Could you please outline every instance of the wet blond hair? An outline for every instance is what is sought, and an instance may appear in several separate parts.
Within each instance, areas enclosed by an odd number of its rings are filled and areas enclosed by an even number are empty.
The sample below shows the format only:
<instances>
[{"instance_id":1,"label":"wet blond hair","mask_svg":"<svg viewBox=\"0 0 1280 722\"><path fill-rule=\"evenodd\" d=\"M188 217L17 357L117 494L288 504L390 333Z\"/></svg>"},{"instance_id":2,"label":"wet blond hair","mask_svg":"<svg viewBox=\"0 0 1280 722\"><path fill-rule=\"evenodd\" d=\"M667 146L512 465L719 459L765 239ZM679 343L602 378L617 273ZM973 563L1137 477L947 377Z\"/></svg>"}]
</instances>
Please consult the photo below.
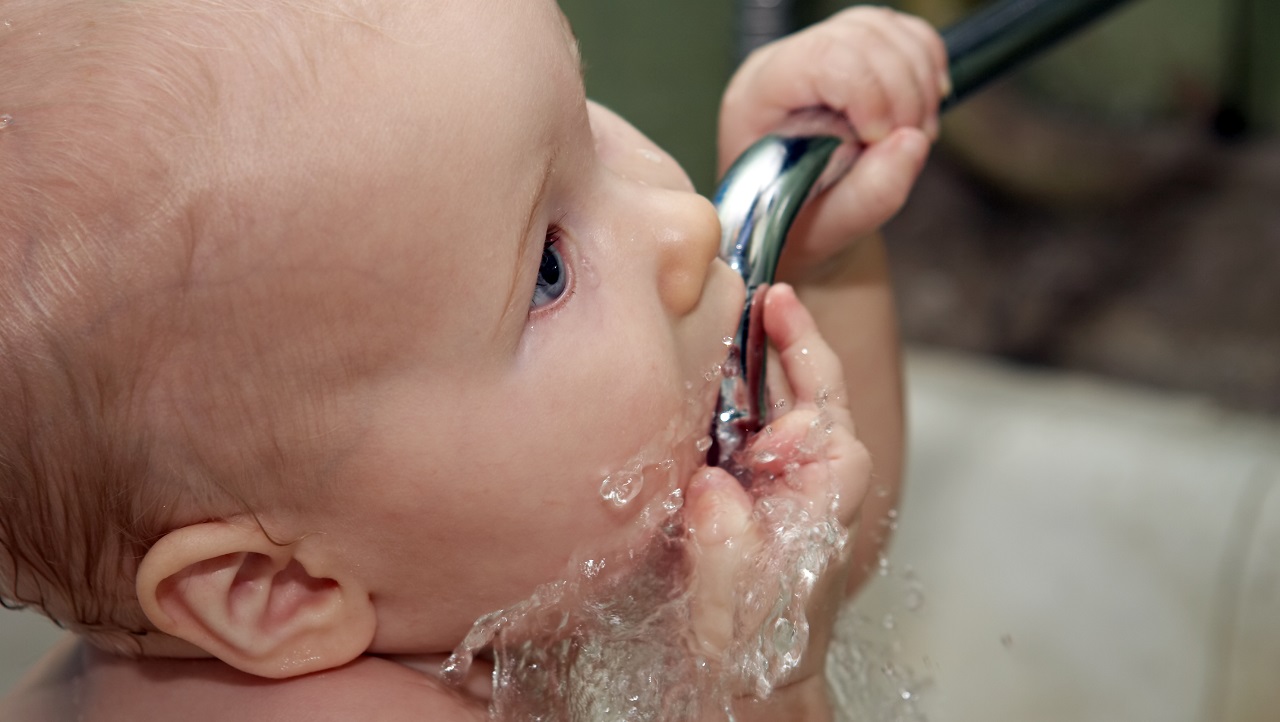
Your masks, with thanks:
<instances>
[{"instance_id":1,"label":"wet blond hair","mask_svg":"<svg viewBox=\"0 0 1280 722\"><path fill-rule=\"evenodd\" d=\"M371 24L357 3L244 0L8 0L0 12L0 148L0 601L11 607L32 607L104 648L123 653L139 652L138 638L154 631L137 604L133 586L136 566L151 544L174 526L252 508L254 491L194 446L176 454L157 443L157 424L181 423L181 418L157 420L147 404L157 382L155 370L185 328L170 306L190 281L191 256L224 204L216 189L233 180L222 165L225 149L206 123L216 115L228 89L221 73L191 50L214 47L281 87L281 93L304 93L316 70L297 22ZM285 464L280 444L272 438L272 415L241 395L221 404L245 411L243 437L253 437L256 451L239 465L267 469ZM160 284L168 293L149 295Z\"/></svg>"}]
</instances>

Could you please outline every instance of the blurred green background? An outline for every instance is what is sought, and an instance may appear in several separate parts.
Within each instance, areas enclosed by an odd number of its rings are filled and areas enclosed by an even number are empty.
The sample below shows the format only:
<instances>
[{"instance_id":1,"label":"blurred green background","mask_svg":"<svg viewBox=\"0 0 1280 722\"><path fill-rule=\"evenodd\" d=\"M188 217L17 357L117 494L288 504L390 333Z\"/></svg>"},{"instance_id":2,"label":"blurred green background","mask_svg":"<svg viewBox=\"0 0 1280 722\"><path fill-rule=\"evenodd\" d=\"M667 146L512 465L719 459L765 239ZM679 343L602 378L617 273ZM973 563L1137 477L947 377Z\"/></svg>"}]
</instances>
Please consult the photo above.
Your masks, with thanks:
<instances>
[{"instance_id":1,"label":"blurred green background","mask_svg":"<svg viewBox=\"0 0 1280 722\"><path fill-rule=\"evenodd\" d=\"M1215 112L1219 103L1230 103L1260 127L1276 128L1280 111L1280 3L1275 0L1132 0L1129 5L1017 75L1016 81L1035 96L1121 123L1133 124L1187 112ZM714 183L714 132L719 97L735 65L735 0L560 0L580 38L587 69L588 94L619 112L683 162L699 189L709 193ZM941 28L984 3L979 0L897 0L893 5L922 16ZM795 26L800 28L856 3L846 0L796 0L793 10Z\"/></svg>"},{"instance_id":2,"label":"blurred green background","mask_svg":"<svg viewBox=\"0 0 1280 722\"><path fill-rule=\"evenodd\" d=\"M942 138L904 210L886 228L904 336L909 343L955 348L1037 366L1084 370L1154 387L1195 391L1232 406L1280 414L1280 228L1280 0L1131 0L1099 22L969 99L944 117ZM720 95L735 66L737 6L748 0L559 0L581 40L589 95L620 113L679 159L704 194L714 191L716 117ZM893 0L893 5L944 28L988 0ZM790 0L793 25L797 29L855 3L845 0Z\"/></svg>"},{"instance_id":3,"label":"blurred green background","mask_svg":"<svg viewBox=\"0 0 1280 722\"><path fill-rule=\"evenodd\" d=\"M714 179L716 115L720 94L733 68L733 10L731 0L560 0L577 33L586 67L587 92L591 98L617 111L671 153L684 165L701 191L708 192Z\"/></svg>"},{"instance_id":4,"label":"blurred green background","mask_svg":"<svg viewBox=\"0 0 1280 722\"><path fill-rule=\"evenodd\" d=\"M715 178L715 124L720 96L735 66L735 2L730 0L560 0L579 37L587 69L588 95L623 115L672 154L683 164L700 190L711 193ZM855 3L835 0L800 1L794 8L795 26L803 26Z\"/></svg>"}]
</instances>

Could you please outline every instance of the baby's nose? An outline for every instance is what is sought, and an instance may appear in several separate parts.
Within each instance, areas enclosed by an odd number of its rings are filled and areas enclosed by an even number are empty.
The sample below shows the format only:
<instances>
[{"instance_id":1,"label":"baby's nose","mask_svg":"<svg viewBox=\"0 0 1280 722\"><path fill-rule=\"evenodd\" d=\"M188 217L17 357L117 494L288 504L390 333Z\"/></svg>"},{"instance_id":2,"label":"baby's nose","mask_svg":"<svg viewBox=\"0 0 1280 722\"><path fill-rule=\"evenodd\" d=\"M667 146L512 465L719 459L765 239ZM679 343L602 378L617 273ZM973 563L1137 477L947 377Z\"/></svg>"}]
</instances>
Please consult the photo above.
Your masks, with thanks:
<instances>
[{"instance_id":1,"label":"baby's nose","mask_svg":"<svg viewBox=\"0 0 1280 722\"><path fill-rule=\"evenodd\" d=\"M664 220L657 228L658 273L659 293L664 306L673 315L680 316L691 312L699 302L710 266L717 253L720 233L720 226L714 206L705 198L695 193L680 191L669 191L669 211Z\"/></svg>"}]
</instances>

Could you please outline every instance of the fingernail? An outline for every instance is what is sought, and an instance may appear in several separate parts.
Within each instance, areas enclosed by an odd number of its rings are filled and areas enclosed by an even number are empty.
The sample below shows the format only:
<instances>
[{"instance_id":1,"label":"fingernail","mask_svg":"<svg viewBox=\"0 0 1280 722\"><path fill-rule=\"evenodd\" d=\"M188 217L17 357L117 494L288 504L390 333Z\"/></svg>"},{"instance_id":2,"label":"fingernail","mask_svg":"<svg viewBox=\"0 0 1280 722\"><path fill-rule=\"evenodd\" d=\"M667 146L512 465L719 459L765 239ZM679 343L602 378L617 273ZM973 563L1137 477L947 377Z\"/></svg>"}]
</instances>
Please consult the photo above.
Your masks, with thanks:
<instances>
[{"instance_id":1,"label":"fingernail","mask_svg":"<svg viewBox=\"0 0 1280 722\"><path fill-rule=\"evenodd\" d=\"M950 95L953 89L952 83L948 72L944 71L939 75L938 87L941 97L945 98Z\"/></svg>"},{"instance_id":2,"label":"fingernail","mask_svg":"<svg viewBox=\"0 0 1280 722\"><path fill-rule=\"evenodd\" d=\"M769 287L768 295L765 300L766 304L772 305L778 302L778 299L782 298L787 295L795 297L795 292L793 287L784 282L778 282Z\"/></svg>"},{"instance_id":3,"label":"fingernail","mask_svg":"<svg viewBox=\"0 0 1280 722\"><path fill-rule=\"evenodd\" d=\"M714 486L713 481L713 472L708 468L703 468L700 472L693 476L685 490L685 498L687 503L691 504L695 503Z\"/></svg>"},{"instance_id":4,"label":"fingernail","mask_svg":"<svg viewBox=\"0 0 1280 722\"><path fill-rule=\"evenodd\" d=\"M867 143L872 144L879 142L888 136L891 130L889 123L883 120L875 120L867 123L860 131L861 139Z\"/></svg>"},{"instance_id":5,"label":"fingernail","mask_svg":"<svg viewBox=\"0 0 1280 722\"><path fill-rule=\"evenodd\" d=\"M920 133L912 133L908 134L902 134L900 141L903 145L902 147L912 154L918 154L923 155L928 153L930 140L922 137Z\"/></svg>"}]
</instances>

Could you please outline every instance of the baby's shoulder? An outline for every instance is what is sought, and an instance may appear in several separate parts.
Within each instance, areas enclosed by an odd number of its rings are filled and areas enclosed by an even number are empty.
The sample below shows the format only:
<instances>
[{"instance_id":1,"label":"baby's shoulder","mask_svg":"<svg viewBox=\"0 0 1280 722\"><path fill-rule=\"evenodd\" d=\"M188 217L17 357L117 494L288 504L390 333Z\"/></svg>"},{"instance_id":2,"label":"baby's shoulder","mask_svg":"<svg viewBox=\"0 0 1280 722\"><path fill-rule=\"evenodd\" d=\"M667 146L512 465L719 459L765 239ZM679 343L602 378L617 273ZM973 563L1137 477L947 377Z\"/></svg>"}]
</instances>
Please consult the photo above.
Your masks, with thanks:
<instances>
[{"instance_id":1,"label":"baby's shoulder","mask_svg":"<svg viewBox=\"0 0 1280 722\"><path fill-rule=\"evenodd\" d=\"M375 657L364 657L344 667L276 683L263 702L272 715L259 718L282 722L340 722L348 720L376 720L388 722L417 722L426 719L454 722L478 722L489 719L486 705L446 685L438 679L400 664ZM241 722L243 716L227 717L228 722Z\"/></svg>"},{"instance_id":2,"label":"baby's shoulder","mask_svg":"<svg viewBox=\"0 0 1280 722\"><path fill-rule=\"evenodd\" d=\"M347 722L353 720L376 720L380 722L417 722L426 719L448 722L479 722L488 718L485 704L447 686L435 677L394 662L374 657L363 657L341 668L284 680L270 680L245 675L214 660L111 660L104 663L65 667L55 673L34 675L0 702L0 722L135 722L140 719L191 722L243 722L247 720L279 722Z\"/></svg>"}]
</instances>

